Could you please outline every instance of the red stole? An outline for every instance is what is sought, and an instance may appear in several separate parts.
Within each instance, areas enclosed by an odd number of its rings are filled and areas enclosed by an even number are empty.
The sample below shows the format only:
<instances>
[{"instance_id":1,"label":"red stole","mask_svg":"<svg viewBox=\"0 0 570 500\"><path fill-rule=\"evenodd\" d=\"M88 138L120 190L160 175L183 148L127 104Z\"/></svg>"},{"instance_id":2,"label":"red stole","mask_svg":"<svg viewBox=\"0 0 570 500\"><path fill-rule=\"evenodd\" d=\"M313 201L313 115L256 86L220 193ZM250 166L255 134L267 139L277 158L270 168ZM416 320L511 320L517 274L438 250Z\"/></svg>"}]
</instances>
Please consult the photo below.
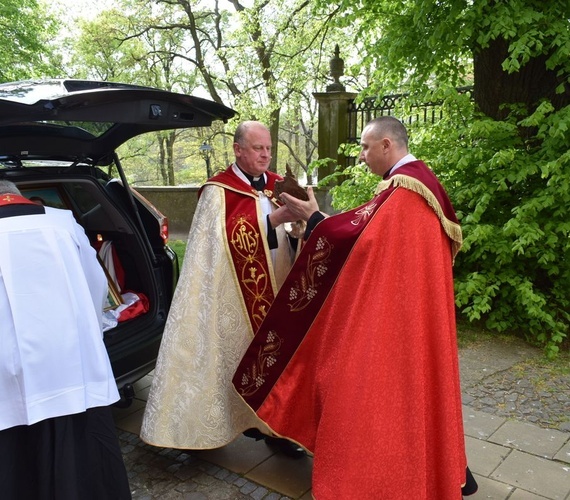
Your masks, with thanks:
<instances>
[{"instance_id":1,"label":"red stole","mask_svg":"<svg viewBox=\"0 0 570 500\"><path fill-rule=\"evenodd\" d=\"M261 232L258 220L257 205L259 196L257 190L237 177L230 166L223 172L209 179L204 185L216 185L224 188L227 239L236 275L246 307L248 315L253 331L257 330L267 313L275 295L274 284L271 273L271 268L268 262L268 250L265 236ZM275 180L282 179L276 173L266 171L267 182L264 192L271 200Z\"/></svg>"},{"instance_id":2,"label":"red stole","mask_svg":"<svg viewBox=\"0 0 570 500\"><path fill-rule=\"evenodd\" d=\"M22 196L15 194L8 193L0 195L0 206L11 205L16 205L27 204L36 205L38 204Z\"/></svg>"}]
</instances>

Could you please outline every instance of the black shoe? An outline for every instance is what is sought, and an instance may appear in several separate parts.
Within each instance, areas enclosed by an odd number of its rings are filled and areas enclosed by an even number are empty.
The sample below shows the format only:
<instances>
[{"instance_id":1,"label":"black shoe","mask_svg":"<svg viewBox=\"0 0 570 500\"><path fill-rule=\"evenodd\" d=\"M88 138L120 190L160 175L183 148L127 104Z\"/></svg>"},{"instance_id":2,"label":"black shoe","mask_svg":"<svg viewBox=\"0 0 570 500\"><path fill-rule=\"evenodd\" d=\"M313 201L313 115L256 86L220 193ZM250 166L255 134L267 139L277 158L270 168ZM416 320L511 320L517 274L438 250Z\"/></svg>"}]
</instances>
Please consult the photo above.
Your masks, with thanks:
<instances>
[{"instance_id":1,"label":"black shoe","mask_svg":"<svg viewBox=\"0 0 570 500\"><path fill-rule=\"evenodd\" d=\"M259 429L255 428L250 428L243 432L243 435L249 438L253 438L257 441L264 439L265 439L266 435L262 433Z\"/></svg>"},{"instance_id":2,"label":"black shoe","mask_svg":"<svg viewBox=\"0 0 570 500\"><path fill-rule=\"evenodd\" d=\"M466 484L462 488L462 496L468 496L474 494L478 489L478 485L468 466L466 469Z\"/></svg>"},{"instance_id":3,"label":"black shoe","mask_svg":"<svg viewBox=\"0 0 570 500\"><path fill-rule=\"evenodd\" d=\"M266 436L265 441L268 446L276 450L289 457L298 459L306 456L305 450L297 444L293 442L283 438L278 438L274 437Z\"/></svg>"}]
</instances>

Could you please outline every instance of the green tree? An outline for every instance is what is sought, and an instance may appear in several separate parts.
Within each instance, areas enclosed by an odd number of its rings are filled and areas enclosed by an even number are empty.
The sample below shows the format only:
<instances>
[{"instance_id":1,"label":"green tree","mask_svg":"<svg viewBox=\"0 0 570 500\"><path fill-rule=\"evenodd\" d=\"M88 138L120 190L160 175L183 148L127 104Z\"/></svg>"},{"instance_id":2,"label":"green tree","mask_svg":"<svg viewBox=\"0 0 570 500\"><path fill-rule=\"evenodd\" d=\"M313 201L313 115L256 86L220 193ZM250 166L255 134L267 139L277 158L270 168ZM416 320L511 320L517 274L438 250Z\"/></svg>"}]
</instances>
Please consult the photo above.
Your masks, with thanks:
<instances>
[{"instance_id":1,"label":"green tree","mask_svg":"<svg viewBox=\"0 0 570 500\"><path fill-rule=\"evenodd\" d=\"M416 93L444 86L454 87L474 83L474 98L479 110L492 118L501 119L508 113L503 104L522 103L531 108L544 98L549 99L558 110L570 102L570 90L567 85L570 66L570 35L569 24L570 4L565 0L479 0L475 2L460 0L363 0L356 4L348 0L341 0L340 5L345 15L334 18L345 25L357 22L360 28L357 41L362 47L362 59L367 61L377 70L370 81L375 82L366 90L370 94L384 93L394 90ZM330 2L326 2L326 10L330 9Z\"/></svg>"},{"instance_id":2,"label":"green tree","mask_svg":"<svg viewBox=\"0 0 570 500\"><path fill-rule=\"evenodd\" d=\"M548 354L555 354L568 334L570 322L570 265L570 157L567 146L570 140L570 5L567 0L479 0L475 2L460 0L363 0L357 4L344 0L340 2L344 15L336 18L346 24L359 23L362 58L374 70L370 85L362 94L372 96L397 91L410 93L409 104L424 99L441 100L445 118L432 127L410 126L414 152L428 162L444 182L456 207L464 232L465 245L456 262L457 303L464 317L498 331L517 330L546 346ZM355 189L371 187L369 176L359 167L354 167L352 177L335 193L345 207L356 200ZM460 96L454 88L473 83L473 101ZM397 114L404 119L411 118L404 106Z\"/></svg>"},{"instance_id":3,"label":"green tree","mask_svg":"<svg viewBox=\"0 0 570 500\"><path fill-rule=\"evenodd\" d=\"M75 48L71 62L75 77L134 83L189 94L194 86L195 74L182 69L173 54L180 50L184 40L182 31L166 30L167 31L149 30L145 27L157 17L163 19L169 16L171 9L165 8L158 13L149 5L135 5L131 2L123 2L122 8L103 11L95 20L87 20L80 23L80 36L70 44ZM175 142L181 138L193 136L186 131L170 130L152 134L154 140L150 141L145 137L134 139L119 149L121 160L129 177L135 182L158 181L165 185L176 185L176 175ZM156 161L159 169L154 167ZM199 132L198 141L202 138Z\"/></svg>"},{"instance_id":4,"label":"green tree","mask_svg":"<svg viewBox=\"0 0 570 500\"><path fill-rule=\"evenodd\" d=\"M3 0L0 6L0 56L0 81L4 82L46 76L53 76L59 73L60 66L59 61L49 43L57 30L56 22L46 14L43 7L35 0Z\"/></svg>"},{"instance_id":5,"label":"green tree","mask_svg":"<svg viewBox=\"0 0 570 500\"><path fill-rule=\"evenodd\" d=\"M473 321L483 321L488 328L499 332L516 330L545 346L548 353L555 355L567 335L570 322L569 307L570 269L567 263L570 256L570 157L567 150L570 106L557 111L549 101L544 101L534 112L523 118L517 112L500 121L485 117L469 120L471 111L468 103L464 103L463 114L452 114L434 127L417 133L417 150L426 157L445 182L460 217L464 234L464 246L456 261L456 291L457 303L465 317ZM534 129L532 133L521 133L521 129Z\"/></svg>"},{"instance_id":6,"label":"green tree","mask_svg":"<svg viewBox=\"0 0 570 500\"><path fill-rule=\"evenodd\" d=\"M107 81L126 82L135 83L144 81L148 84L148 67L145 60L146 52L143 42L136 39L125 39L129 24L129 17L122 10L116 9L100 12L98 17L92 20L83 20L78 22L79 36L74 35L67 40L68 45L73 48L71 60L69 66L74 77Z\"/></svg>"},{"instance_id":7,"label":"green tree","mask_svg":"<svg viewBox=\"0 0 570 500\"><path fill-rule=\"evenodd\" d=\"M246 5L238 0L215 1L208 4L194 0L156 0L156 4L176 7L173 17L158 19L146 27L150 30L166 30L183 31L187 39L175 56L198 70L201 84L215 101L230 105L239 112L239 120L256 119L266 122L270 127L274 145L272 169L277 169L278 145L281 139L289 154L288 158L306 170L308 156L314 155L314 122L315 114L307 100L307 88L318 88L326 79L326 64L332 52L333 41L326 38L328 22L335 13L333 9L316 12L309 0L290 1L285 9L277 0L257 0ZM296 143L290 141L292 130L296 130L294 136L299 140L299 133L308 134ZM292 119L302 118L304 126L290 123ZM283 115L287 133L280 134Z\"/></svg>"},{"instance_id":8,"label":"green tree","mask_svg":"<svg viewBox=\"0 0 570 500\"><path fill-rule=\"evenodd\" d=\"M284 9L277 0L257 1L246 5L234 0L222 0L206 3L195 0L156 0L150 3L139 0L121 0L113 11L100 14L97 20L84 24L80 39L74 43L76 54L74 61L75 75L140 83L200 95L207 93L214 100L228 105L239 111L236 120L257 119L270 125L274 146L272 169L284 171L286 162L301 176L316 156L317 107L310 91L322 88L327 80L328 61L339 38L346 39L346 29L336 32L333 37L328 29L329 20L335 15L335 9L316 12L309 0L297 0ZM231 155L230 131L216 126L209 131L197 131L198 144L188 150L197 152L199 144L205 141L214 145L213 164L226 166ZM171 155L174 150L173 137L165 133L159 135L158 155L164 184L175 184L176 163ZM203 164L203 160L196 156L197 162Z\"/></svg>"}]
</instances>

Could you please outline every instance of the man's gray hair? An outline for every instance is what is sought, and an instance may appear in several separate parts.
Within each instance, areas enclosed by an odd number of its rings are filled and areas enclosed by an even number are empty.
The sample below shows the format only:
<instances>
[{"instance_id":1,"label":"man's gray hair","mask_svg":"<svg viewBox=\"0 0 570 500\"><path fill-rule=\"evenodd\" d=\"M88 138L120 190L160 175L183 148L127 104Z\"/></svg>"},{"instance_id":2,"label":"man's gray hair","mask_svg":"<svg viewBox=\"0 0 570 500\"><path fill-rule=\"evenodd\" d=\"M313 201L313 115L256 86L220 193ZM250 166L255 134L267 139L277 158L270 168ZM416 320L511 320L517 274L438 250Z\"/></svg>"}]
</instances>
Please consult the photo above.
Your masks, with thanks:
<instances>
[{"instance_id":1,"label":"man's gray hair","mask_svg":"<svg viewBox=\"0 0 570 500\"><path fill-rule=\"evenodd\" d=\"M4 180L0 179L0 195L3 194L14 194L21 195L21 192L13 182L8 180Z\"/></svg>"},{"instance_id":2,"label":"man's gray hair","mask_svg":"<svg viewBox=\"0 0 570 500\"><path fill-rule=\"evenodd\" d=\"M243 146L244 140L247 133L250 128L254 127L258 127L263 128L269 131L269 127L258 121L251 120L247 121L243 121L238 125L234 134L234 143L237 143Z\"/></svg>"}]
</instances>

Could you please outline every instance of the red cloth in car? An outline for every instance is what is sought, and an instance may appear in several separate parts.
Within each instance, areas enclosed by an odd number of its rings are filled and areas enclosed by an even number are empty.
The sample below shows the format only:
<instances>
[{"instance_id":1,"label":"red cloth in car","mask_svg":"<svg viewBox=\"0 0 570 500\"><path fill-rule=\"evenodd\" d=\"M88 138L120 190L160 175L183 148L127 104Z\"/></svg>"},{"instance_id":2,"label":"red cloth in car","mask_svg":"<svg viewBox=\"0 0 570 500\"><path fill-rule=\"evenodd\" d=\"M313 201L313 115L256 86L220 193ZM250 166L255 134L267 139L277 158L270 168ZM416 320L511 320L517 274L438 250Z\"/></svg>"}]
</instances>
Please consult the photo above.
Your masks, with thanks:
<instances>
[{"instance_id":1,"label":"red cloth in car","mask_svg":"<svg viewBox=\"0 0 570 500\"><path fill-rule=\"evenodd\" d=\"M122 311L120 313L117 319L120 323L121 322L134 318L149 311L149 301L146 295L142 293L135 293L140 299Z\"/></svg>"}]
</instances>

